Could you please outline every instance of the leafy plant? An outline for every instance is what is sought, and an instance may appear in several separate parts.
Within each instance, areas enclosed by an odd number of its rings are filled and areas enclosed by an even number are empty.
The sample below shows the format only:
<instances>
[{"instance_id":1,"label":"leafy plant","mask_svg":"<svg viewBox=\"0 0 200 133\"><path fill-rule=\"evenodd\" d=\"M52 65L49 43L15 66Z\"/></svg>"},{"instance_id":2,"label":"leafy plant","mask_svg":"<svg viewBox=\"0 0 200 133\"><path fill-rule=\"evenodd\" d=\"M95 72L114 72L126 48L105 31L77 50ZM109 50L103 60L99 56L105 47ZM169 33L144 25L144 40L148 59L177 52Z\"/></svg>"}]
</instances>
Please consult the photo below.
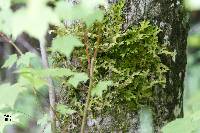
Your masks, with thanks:
<instances>
[{"instance_id":1,"label":"leafy plant","mask_svg":"<svg viewBox=\"0 0 200 133\"><path fill-rule=\"evenodd\" d=\"M159 44L158 37L159 32L161 32L159 28L150 24L147 20L142 22L138 25L130 25L127 29L123 29L124 19L123 13L124 1L121 1L105 10L105 14L104 18L101 22L97 22L92 26L88 27L81 23L77 22L73 24L69 25L65 28L56 26L53 32L60 35L64 35L73 34L77 35L84 44L85 47L77 48L73 51L71 59L66 58L61 54L57 53L53 53L52 57L53 57L54 66L59 67L63 66L77 71L90 73L92 64L95 63L94 68L93 82L98 85L93 89L91 91L92 98L90 103L87 103L86 95L89 93L84 88L91 87L90 83L81 84L78 86L79 90L73 88L66 84L66 78L61 81L62 85L62 90L67 94L59 99L67 99L67 103L77 110L80 110L70 118L64 118L63 121L70 127L69 130L74 132L78 132L78 127L82 126L80 122L81 117L85 112L81 103L86 102L90 108L88 111L89 115L88 122L92 119L96 120L100 118L104 121L104 118L112 118L113 123L107 127L101 127L101 125L95 125L93 126L91 130L98 130L107 131L120 130L127 131L130 126L126 116L132 112L138 110L141 106L149 104L153 107L154 99L154 86L164 86L166 81L165 74L169 69L163 64L160 58L161 55L168 56L173 56L173 53L169 52L164 44ZM75 121L72 124L71 121ZM111 85L112 80L112 87Z\"/></svg>"},{"instance_id":2,"label":"leafy plant","mask_svg":"<svg viewBox=\"0 0 200 133\"><path fill-rule=\"evenodd\" d=\"M49 91L50 117L51 119L47 121L46 116L38 121L38 125L41 125L42 129L46 124L47 126L44 131L45 132L53 131L51 132L56 133L56 117L57 113L62 114L67 113L71 115L76 112L69 109L66 105L60 104L57 107L57 111L55 108L56 104L55 99L55 90L53 82L53 78L67 77L69 78L68 83L76 88L80 82L85 82L89 79L86 73L80 73L69 69L55 68L52 67L49 61L45 43L45 36L49 27L49 25L62 26L62 20L80 20L87 25L87 27L91 26L96 21L100 21L103 17L103 11L99 9L96 10L96 6L104 3L97 1L91 0L86 3L82 1L78 4L74 5L64 1L54 2L52 3L56 6L55 9L51 8L47 3L50 1L46 0L40 1L41 0L18 1L12 1L13 2L20 3L22 2L26 4L15 12L11 11L11 0L1 0L0 3L0 31L1 31L0 35L2 39L14 46L20 55L20 56L15 54L10 56L3 66L5 68L10 68L16 64L17 70L19 77L18 82L12 85L8 84L1 85L0 89L0 93L2 98L9 94L13 98L6 101L2 99L1 103L0 110L4 110L6 108L13 108L17 100L18 95L27 89L31 89L36 97L40 92L41 88L47 86ZM82 42L74 35L68 35L66 36L57 36L53 41L52 47L48 48L55 52L60 52L64 54L69 59L72 52L75 47L83 46ZM29 52L23 54L23 52L17 47L9 36L12 35L15 40L22 32L26 32L31 36L39 40L40 44L41 57ZM14 121L12 123L8 123L0 126L2 131L6 124L17 124L20 122ZM43 68L35 66L36 61ZM74 14L66 14L63 12L68 12L69 11ZM85 107L86 113L89 107ZM87 119L87 113L83 116ZM12 90L12 93L8 92L8 91ZM51 122L51 126L47 123ZM82 131L86 131L83 127ZM86 124L83 121L83 126ZM90 100L88 97L88 103Z\"/></svg>"}]
</instances>

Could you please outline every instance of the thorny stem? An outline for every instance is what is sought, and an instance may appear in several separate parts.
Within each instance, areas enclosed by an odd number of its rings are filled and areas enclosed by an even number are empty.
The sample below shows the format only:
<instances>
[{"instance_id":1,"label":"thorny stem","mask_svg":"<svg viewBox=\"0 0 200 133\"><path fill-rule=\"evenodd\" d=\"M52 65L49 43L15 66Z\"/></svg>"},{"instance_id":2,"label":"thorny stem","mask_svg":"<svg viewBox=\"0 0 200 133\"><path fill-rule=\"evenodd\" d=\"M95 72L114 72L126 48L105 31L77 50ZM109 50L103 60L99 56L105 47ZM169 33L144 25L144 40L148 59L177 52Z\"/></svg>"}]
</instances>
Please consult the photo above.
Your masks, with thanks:
<instances>
[{"instance_id":1,"label":"thorny stem","mask_svg":"<svg viewBox=\"0 0 200 133\"><path fill-rule=\"evenodd\" d=\"M87 116L88 112L90 103L91 93L93 85L93 78L95 63L94 63L96 60L97 55L98 51L98 49L100 41L100 37L98 34L97 41L97 45L95 49L93 57L91 61L90 67L89 70L90 68L89 75L89 80L90 80L88 92L87 97L86 104L85 104L83 116L81 128L81 133L85 133L85 131Z\"/></svg>"},{"instance_id":2,"label":"thorny stem","mask_svg":"<svg viewBox=\"0 0 200 133\"><path fill-rule=\"evenodd\" d=\"M2 39L3 39L8 43L12 45L17 51L20 55L24 54L22 52L13 41L4 34L5 33L0 32L0 37L2 37Z\"/></svg>"},{"instance_id":3,"label":"thorny stem","mask_svg":"<svg viewBox=\"0 0 200 133\"><path fill-rule=\"evenodd\" d=\"M50 111L51 123L52 133L56 133L56 116L54 111L56 103L55 102L55 90L53 85L53 81L52 81L51 77L47 77L48 84L49 90L49 95L50 107ZM46 70L47 69L49 68L48 59L45 47L45 40L43 39L41 40L40 41L40 45L42 60L43 66Z\"/></svg>"}]
</instances>

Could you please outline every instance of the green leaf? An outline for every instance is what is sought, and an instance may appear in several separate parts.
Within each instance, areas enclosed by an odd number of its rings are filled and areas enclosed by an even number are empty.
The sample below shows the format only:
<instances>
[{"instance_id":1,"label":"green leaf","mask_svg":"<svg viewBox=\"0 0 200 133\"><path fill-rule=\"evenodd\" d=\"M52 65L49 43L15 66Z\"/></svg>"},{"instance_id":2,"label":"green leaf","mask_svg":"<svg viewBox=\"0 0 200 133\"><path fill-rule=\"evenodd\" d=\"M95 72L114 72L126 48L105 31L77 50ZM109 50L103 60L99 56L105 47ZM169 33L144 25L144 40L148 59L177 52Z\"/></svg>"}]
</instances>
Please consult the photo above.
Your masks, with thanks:
<instances>
[{"instance_id":1,"label":"green leaf","mask_svg":"<svg viewBox=\"0 0 200 133\"><path fill-rule=\"evenodd\" d=\"M42 40L44 37L50 24L59 24L59 21L57 17L54 13L52 9L46 5L47 0L29 0L27 4L27 7L21 8L15 12L15 13L12 20L12 31L14 38L15 38L23 32L26 32L33 37L38 38L36 39Z\"/></svg>"},{"instance_id":2,"label":"green leaf","mask_svg":"<svg viewBox=\"0 0 200 133\"><path fill-rule=\"evenodd\" d=\"M162 130L163 133L191 133L193 129L193 125L190 119L188 118L183 118L181 119L177 119L174 121L167 124Z\"/></svg>"},{"instance_id":3,"label":"green leaf","mask_svg":"<svg viewBox=\"0 0 200 133\"><path fill-rule=\"evenodd\" d=\"M11 25L13 13L11 9L9 8L2 8L2 10L0 6L1 11L0 9L0 31L8 35L12 34L11 33ZM2 0L5 1L7 0Z\"/></svg>"},{"instance_id":4,"label":"green leaf","mask_svg":"<svg viewBox=\"0 0 200 133\"><path fill-rule=\"evenodd\" d=\"M16 101L19 93L22 91L23 91L24 88L20 86L17 84L12 85L8 84L3 84L1 85L0 86L0 108L6 107L10 107L13 108Z\"/></svg>"},{"instance_id":5,"label":"green leaf","mask_svg":"<svg viewBox=\"0 0 200 133\"><path fill-rule=\"evenodd\" d=\"M61 36L56 37L53 41L52 48L54 51L62 52L61 53L66 55L69 58L74 48L74 47L78 47L83 46L83 45L80 40L76 37L71 35L67 35L69 36L65 36L59 37Z\"/></svg>"},{"instance_id":6,"label":"green leaf","mask_svg":"<svg viewBox=\"0 0 200 133\"><path fill-rule=\"evenodd\" d=\"M73 110L67 106L62 104L58 104L57 107L57 111L62 114L65 115L71 115L75 113L77 112L74 110Z\"/></svg>"},{"instance_id":7,"label":"green leaf","mask_svg":"<svg viewBox=\"0 0 200 133\"><path fill-rule=\"evenodd\" d=\"M17 55L15 54L11 55L10 55L8 59L6 61L2 67L3 68L10 68L16 63L17 59Z\"/></svg>"},{"instance_id":8,"label":"green leaf","mask_svg":"<svg viewBox=\"0 0 200 133\"><path fill-rule=\"evenodd\" d=\"M11 30L10 26L11 28L10 24L11 25L13 13L11 9L10 8L11 4L10 0L0 0L0 31L6 34L10 35L11 34Z\"/></svg>"},{"instance_id":9,"label":"green leaf","mask_svg":"<svg viewBox=\"0 0 200 133\"><path fill-rule=\"evenodd\" d=\"M95 96L102 97L103 91L107 90L107 87L112 85L112 81L100 81L96 86L96 87L92 89L91 95L94 97Z\"/></svg>"},{"instance_id":10,"label":"green leaf","mask_svg":"<svg viewBox=\"0 0 200 133\"><path fill-rule=\"evenodd\" d=\"M68 81L69 85L70 83L74 88L78 88L77 87L80 82L86 82L88 79L88 75L85 73L75 73Z\"/></svg>"},{"instance_id":11,"label":"green leaf","mask_svg":"<svg viewBox=\"0 0 200 133\"><path fill-rule=\"evenodd\" d=\"M65 76L68 77L73 75L75 73L73 72L69 69L65 68L49 68L51 69L40 70L36 70L36 73L39 74L40 77L50 77L48 76L53 77L61 77Z\"/></svg>"},{"instance_id":12,"label":"green leaf","mask_svg":"<svg viewBox=\"0 0 200 133\"><path fill-rule=\"evenodd\" d=\"M91 26L96 20L99 21L101 21L102 20L104 15L102 10L97 9L97 5L106 5L106 2L103 0L87 0L87 2L83 1L82 1L78 4L74 5L70 2L63 1L59 1L57 4L55 11L61 19L68 20L81 20L86 23L87 26Z\"/></svg>"},{"instance_id":13,"label":"green leaf","mask_svg":"<svg viewBox=\"0 0 200 133\"><path fill-rule=\"evenodd\" d=\"M56 78L56 77L60 78L58 77L64 77L64 76L68 77L73 75L75 73L70 70L71 69L61 68L44 69L37 69L27 68L23 68L19 70L16 72L20 74L20 76L18 82L23 85L29 87L34 87L35 89L39 89L44 86L47 85L48 85L45 79L45 78L50 77Z\"/></svg>"},{"instance_id":14,"label":"green leaf","mask_svg":"<svg viewBox=\"0 0 200 133\"><path fill-rule=\"evenodd\" d=\"M104 12L101 10L97 10L99 9L95 10L92 14L85 18L82 19L85 21L85 22L87 26L88 27L89 27L96 21L102 21L104 16Z\"/></svg>"},{"instance_id":15,"label":"green leaf","mask_svg":"<svg viewBox=\"0 0 200 133\"><path fill-rule=\"evenodd\" d=\"M17 62L17 67L23 66L24 67L29 67L30 64L32 59L34 58L38 58L36 57L38 56L30 52L28 52L20 56L19 60Z\"/></svg>"},{"instance_id":16,"label":"green leaf","mask_svg":"<svg viewBox=\"0 0 200 133\"><path fill-rule=\"evenodd\" d=\"M18 82L24 86L29 87L33 87L35 89L39 89L44 86L47 85L47 82L43 79L32 74L28 73L24 74L21 74L18 80Z\"/></svg>"},{"instance_id":17,"label":"green leaf","mask_svg":"<svg viewBox=\"0 0 200 133\"><path fill-rule=\"evenodd\" d=\"M35 89L39 89L44 86L48 84L47 83L46 80L42 77L40 76L39 72L36 72L38 71L31 68L22 68L17 71L15 72L20 74L18 81L18 83L20 83L22 85L27 87L28 88L33 87Z\"/></svg>"}]
</instances>

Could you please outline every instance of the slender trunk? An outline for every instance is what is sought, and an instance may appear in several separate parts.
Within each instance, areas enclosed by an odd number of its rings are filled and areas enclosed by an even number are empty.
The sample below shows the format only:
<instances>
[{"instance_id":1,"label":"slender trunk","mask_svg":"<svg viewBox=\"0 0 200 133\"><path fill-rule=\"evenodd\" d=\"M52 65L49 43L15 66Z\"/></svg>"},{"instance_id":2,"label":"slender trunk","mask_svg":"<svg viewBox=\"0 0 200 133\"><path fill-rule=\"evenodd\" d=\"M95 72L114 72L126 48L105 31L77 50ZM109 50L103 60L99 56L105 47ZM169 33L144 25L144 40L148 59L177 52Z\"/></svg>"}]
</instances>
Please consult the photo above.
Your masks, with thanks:
<instances>
[{"instance_id":1,"label":"slender trunk","mask_svg":"<svg viewBox=\"0 0 200 133\"><path fill-rule=\"evenodd\" d=\"M47 77L49 92L50 109L51 124L52 132L52 133L56 133L56 122L55 109L54 111L55 107L55 90L53 85L53 81L52 81L51 77ZM44 69L48 69L49 67L48 59L47 54L45 47L45 42L44 40L40 40L40 45L42 60L43 65Z\"/></svg>"}]
</instances>

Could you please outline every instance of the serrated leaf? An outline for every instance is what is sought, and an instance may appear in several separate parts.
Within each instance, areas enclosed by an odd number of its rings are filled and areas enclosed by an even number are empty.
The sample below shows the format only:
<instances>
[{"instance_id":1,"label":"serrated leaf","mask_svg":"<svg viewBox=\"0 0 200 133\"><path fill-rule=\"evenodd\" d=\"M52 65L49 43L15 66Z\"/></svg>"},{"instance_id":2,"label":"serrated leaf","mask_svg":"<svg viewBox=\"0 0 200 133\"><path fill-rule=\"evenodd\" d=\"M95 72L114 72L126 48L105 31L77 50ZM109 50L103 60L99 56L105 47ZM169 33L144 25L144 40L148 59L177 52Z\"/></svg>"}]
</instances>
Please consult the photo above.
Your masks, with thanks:
<instances>
[{"instance_id":1,"label":"serrated leaf","mask_svg":"<svg viewBox=\"0 0 200 133\"><path fill-rule=\"evenodd\" d=\"M62 104L58 104L57 107L57 111L62 114L65 115L72 115L73 113L77 113L75 112L77 111L73 110L67 106Z\"/></svg>"},{"instance_id":2,"label":"serrated leaf","mask_svg":"<svg viewBox=\"0 0 200 133\"><path fill-rule=\"evenodd\" d=\"M58 15L61 19L68 20L81 20L86 23L87 26L91 26L96 20L99 21L101 21L103 18L103 11L98 9L97 10L97 5L107 5L106 1L102 0L89 0L86 2L82 1L81 0L79 4L73 5L73 3L64 1L60 1L58 2L55 10Z\"/></svg>"},{"instance_id":3,"label":"serrated leaf","mask_svg":"<svg viewBox=\"0 0 200 133\"><path fill-rule=\"evenodd\" d=\"M16 63L17 59L17 55L15 54L11 55L10 55L8 59L6 61L2 67L3 68L10 68Z\"/></svg>"},{"instance_id":4,"label":"serrated leaf","mask_svg":"<svg viewBox=\"0 0 200 133\"><path fill-rule=\"evenodd\" d=\"M86 82L88 79L88 75L85 73L76 73L71 77L70 78L68 81L69 85L70 83L74 88L78 88L77 87L80 82Z\"/></svg>"},{"instance_id":5,"label":"serrated leaf","mask_svg":"<svg viewBox=\"0 0 200 133\"><path fill-rule=\"evenodd\" d=\"M87 26L88 27L89 27L96 21L102 21L104 16L104 12L101 10L95 10L92 14L85 18L82 19L85 21L85 22Z\"/></svg>"},{"instance_id":6,"label":"serrated leaf","mask_svg":"<svg viewBox=\"0 0 200 133\"><path fill-rule=\"evenodd\" d=\"M103 91L107 90L107 87L112 85L112 81L100 81L96 86L96 87L92 89L91 95L94 97L95 96L102 97Z\"/></svg>"},{"instance_id":7,"label":"serrated leaf","mask_svg":"<svg viewBox=\"0 0 200 133\"><path fill-rule=\"evenodd\" d=\"M77 47L83 46L83 45L80 40L77 37L70 35L66 36L59 36L54 39L52 43L52 48L55 52L56 51L60 52L65 55L69 58L74 48Z\"/></svg>"},{"instance_id":8,"label":"serrated leaf","mask_svg":"<svg viewBox=\"0 0 200 133\"><path fill-rule=\"evenodd\" d=\"M38 71L37 73L37 70L30 68L22 68L17 71L15 72L20 74L18 81L21 85L28 87L33 87L35 89L39 89L44 86L48 84L47 83L46 80L42 77L40 75Z\"/></svg>"},{"instance_id":9,"label":"serrated leaf","mask_svg":"<svg viewBox=\"0 0 200 133\"><path fill-rule=\"evenodd\" d=\"M38 56L30 52L28 52L20 56L18 61L17 62L17 67L21 66L25 67L29 67L30 64L32 59L34 58L38 58L36 57Z\"/></svg>"},{"instance_id":10,"label":"serrated leaf","mask_svg":"<svg viewBox=\"0 0 200 133\"><path fill-rule=\"evenodd\" d=\"M1 85L0 86L0 108L5 107L9 107L13 108L16 101L18 95L23 89L23 87L20 87L20 86L16 84L12 85L8 84L3 84Z\"/></svg>"},{"instance_id":11,"label":"serrated leaf","mask_svg":"<svg viewBox=\"0 0 200 133\"><path fill-rule=\"evenodd\" d=\"M46 33L49 26L49 24L58 24L59 22L58 18L57 17L54 13L52 9L46 5L47 0L29 0L27 4L27 7L21 8L15 12L15 13L12 20L12 33L14 37L15 38L23 32L26 32L33 37L34 37L40 40L43 39Z\"/></svg>"},{"instance_id":12,"label":"serrated leaf","mask_svg":"<svg viewBox=\"0 0 200 133\"><path fill-rule=\"evenodd\" d=\"M33 87L35 89L39 89L44 86L47 85L47 82L43 79L39 77L35 76L31 74L25 73L27 74L22 74L19 78L18 82L23 85L29 87Z\"/></svg>"}]
</instances>

